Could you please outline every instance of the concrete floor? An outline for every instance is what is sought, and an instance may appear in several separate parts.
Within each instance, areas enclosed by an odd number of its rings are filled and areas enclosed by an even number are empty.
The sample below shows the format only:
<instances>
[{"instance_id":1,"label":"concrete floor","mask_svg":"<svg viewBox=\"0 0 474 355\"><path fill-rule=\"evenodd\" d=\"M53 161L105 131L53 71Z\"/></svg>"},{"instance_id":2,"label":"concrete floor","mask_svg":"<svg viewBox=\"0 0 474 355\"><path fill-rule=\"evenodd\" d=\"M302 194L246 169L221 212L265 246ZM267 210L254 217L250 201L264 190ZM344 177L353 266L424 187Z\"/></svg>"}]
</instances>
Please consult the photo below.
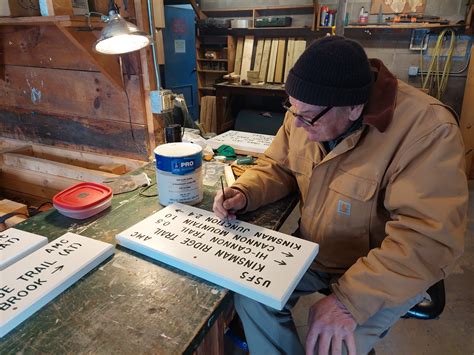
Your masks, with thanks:
<instances>
[{"instance_id":1,"label":"concrete floor","mask_svg":"<svg viewBox=\"0 0 474 355\"><path fill-rule=\"evenodd\" d=\"M470 196L468 218L468 228L465 239L465 252L458 262L457 266L452 274L445 280L446 292L446 306L440 318L436 320L401 319L390 331L386 337L375 347L376 355L393 355L397 354L412 355L474 355L474 222L474 179L469 184ZM308 329L307 324L307 313L310 306L323 296L317 293L313 295L302 297L292 312L300 338L304 341ZM282 227L281 231L290 234L296 229L296 224L299 217L295 210ZM226 351L227 354L242 354L243 352L237 351Z\"/></svg>"}]
</instances>

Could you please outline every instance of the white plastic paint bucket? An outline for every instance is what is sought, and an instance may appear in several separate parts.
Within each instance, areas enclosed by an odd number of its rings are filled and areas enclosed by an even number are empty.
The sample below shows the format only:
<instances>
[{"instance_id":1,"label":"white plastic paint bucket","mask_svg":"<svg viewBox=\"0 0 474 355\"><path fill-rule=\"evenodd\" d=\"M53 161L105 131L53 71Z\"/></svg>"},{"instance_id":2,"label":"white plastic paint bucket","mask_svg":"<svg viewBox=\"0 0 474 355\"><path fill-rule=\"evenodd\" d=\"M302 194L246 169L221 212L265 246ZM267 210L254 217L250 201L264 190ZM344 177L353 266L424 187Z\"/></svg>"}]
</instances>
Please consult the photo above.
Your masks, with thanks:
<instances>
[{"instance_id":1,"label":"white plastic paint bucket","mask_svg":"<svg viewBox=\"0 0 474 355\"><path fill-rule=\"evenodd\" d=\"M158 192L160 204L166 206L175 202L190 204L195 204L200 202L203 197L202 170L202 150L201 146L191 143L168 143L156 147L154 151L156 162Z\"/></svg>"}]
</instances>

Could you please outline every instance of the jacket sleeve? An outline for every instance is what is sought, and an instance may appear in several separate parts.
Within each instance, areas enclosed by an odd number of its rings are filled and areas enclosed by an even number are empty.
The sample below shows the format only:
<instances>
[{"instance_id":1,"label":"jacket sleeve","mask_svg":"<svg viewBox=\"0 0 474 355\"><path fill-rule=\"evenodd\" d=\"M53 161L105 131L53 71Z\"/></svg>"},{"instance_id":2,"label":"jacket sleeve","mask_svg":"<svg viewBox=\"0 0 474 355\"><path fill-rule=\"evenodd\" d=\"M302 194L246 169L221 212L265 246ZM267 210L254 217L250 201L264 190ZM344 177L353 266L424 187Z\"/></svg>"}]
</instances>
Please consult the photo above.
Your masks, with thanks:
<instances>
[{"instance_id":1,"label":"jacket sleeve","mask_svg":"<svg viewBox=\"0 0 474 355\"><path fill-rule=\"evenodd\" d=\"M292 121L287 113L283 124L271 144L262 157L257 160L256 166L245 171L236 181L232 186L245 194L247 199L247 206L241 212L253 211L263 205L279 200L297 189L297 185L296 180L291 171L284 166L288 159L289 145L289 133L291 129Z\"/></svg>"},{"instance_id":2,"label":"jacket sleeve","mask_svg":"<svg viewBox=\"0 0 474 355\"><path fill-rule=\"evenodd\" d=\"M439 280L446 277L463 251L463 241L467 220L467 209L468 191L464 163L464 148L458 127L454 124L443 123L408 146L395 163L395 169L389 180L386 190L384 204L391 217L385 228L386 236L380 247L371 250L366 257L360 258L333 286L334 293L352 314L358 323L362 324L380 309L399 305L418 294L424 291Z\"/></svg>"}]
</instances>

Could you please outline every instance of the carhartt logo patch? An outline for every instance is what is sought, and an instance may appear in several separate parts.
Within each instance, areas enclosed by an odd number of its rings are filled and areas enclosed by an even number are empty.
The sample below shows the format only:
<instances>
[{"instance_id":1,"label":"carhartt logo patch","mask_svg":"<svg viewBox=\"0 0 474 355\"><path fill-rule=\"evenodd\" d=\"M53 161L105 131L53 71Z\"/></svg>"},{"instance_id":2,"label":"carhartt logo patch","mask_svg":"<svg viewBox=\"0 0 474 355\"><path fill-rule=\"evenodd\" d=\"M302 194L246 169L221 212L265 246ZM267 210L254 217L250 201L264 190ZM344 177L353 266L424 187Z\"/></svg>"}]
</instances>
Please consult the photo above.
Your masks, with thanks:
<instances>
[{"instance_id":1,"label":"carhartt logo patch","mask_svg":"<svg viewBox=\"0 0 474 355\"><path fill-rule=\"evenodd\" d=\"M351 212L351 204L348 202L343 200L339 200L338 203L337 211L339 215L340 214L350 216Z\"/></svg>"}]
</instances>

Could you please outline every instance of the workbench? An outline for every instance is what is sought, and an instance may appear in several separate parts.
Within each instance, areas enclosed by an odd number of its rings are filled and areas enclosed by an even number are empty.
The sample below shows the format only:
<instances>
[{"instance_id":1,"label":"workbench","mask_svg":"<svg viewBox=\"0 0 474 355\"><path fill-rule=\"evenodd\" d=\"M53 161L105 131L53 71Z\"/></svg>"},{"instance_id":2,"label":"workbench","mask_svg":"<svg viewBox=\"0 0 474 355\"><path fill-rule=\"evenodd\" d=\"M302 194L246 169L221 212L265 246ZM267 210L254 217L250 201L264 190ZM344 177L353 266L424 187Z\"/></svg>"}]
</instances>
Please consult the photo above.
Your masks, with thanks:
<instances>
[{"instance_id":1,"label":"workbench","mask_svg":"<svg viewBox=\"0 0 474 355\"><path fill-rule=\"evenodd\" d=\"M224 316L232 304L232 292L216 285L134 252L117 246L114 256L87 275L0 340L0 354L26 352L51 353L145 353L175 354L180 353L223 354ZM114 196L111 207L97 215L85 220L74 220L61 215L54 209L39 214L16 226L16 228L46 236L51 241L68 231L116 245L115 235L161 209L157 197L144 197L136 190ZM278 229L296 204L296 196L290 196L254 212L241 216L242 220L272 229ZM204 186L204 200L196 206L211 211L215 191L221 187L219 183L212 187ZM133 173L145 172L155 182L155 166L151 163ZM144 193L151 194L156 193L156 185Z\"/></svg>"},{"instance_id":2,"label":"workbench","mask_svg":"<svg viewBox=\"0 0 474 355\"><path fill-rule=\"evenodd\" d=\"M234 123L234 119L226 112L228 112L227 108L229 100L232 95L270 96L275 96L282 97L282 100L287 97L283 84L262 84L242 85L237 83L232 84L226 83L220 83L213 85L216 89L216 120L217 134L225 132L228 130L233 129Z\"/></svg>"}]
</instances>

